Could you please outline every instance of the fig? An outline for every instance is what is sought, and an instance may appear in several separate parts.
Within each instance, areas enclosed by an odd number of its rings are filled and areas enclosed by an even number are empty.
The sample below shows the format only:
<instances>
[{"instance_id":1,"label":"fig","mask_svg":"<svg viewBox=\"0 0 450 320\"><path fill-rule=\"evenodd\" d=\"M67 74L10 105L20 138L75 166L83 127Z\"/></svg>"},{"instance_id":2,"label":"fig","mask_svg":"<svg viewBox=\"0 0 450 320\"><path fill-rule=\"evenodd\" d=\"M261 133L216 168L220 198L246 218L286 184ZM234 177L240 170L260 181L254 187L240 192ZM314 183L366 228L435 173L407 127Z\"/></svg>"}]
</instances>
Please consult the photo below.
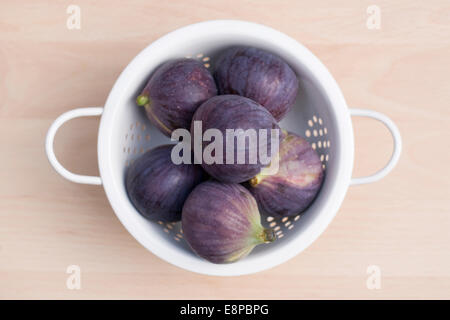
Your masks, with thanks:
<instances>
[{"instance_id":1,"label":"fig","mask_svg":"<svg viewBox=\"0 0 450 320\"><path fill-rule=\"evenodd\" d=\"M245 182L260 172L261 168L270 163L271 155L277 152L282 133L275 119L266 109L250 99L235 95L220 95L212 98L203 103L194 114L191 126L191 135L194 139L194 153L196 161L201 157L205 158L203 154L199 155L196 151L197 146L195 144L197 137L210 129L219 130L222 148L220 153L216 152L221 149L213 150L214 161L209 163L203 159L199 162L207 173L216 179L223 182L236 183ZM210 142L202 138L201 148L205 150ZM263 160L267 157L268 161Z\"/></svg>"},{"instance_id":2,"label":"fig","mask_svg":"<svg viewBox=\"0 0 450 320\"><path fill-rule=\"evenodd\" d=\"M272 161L278 161L278 172L271 175L265 175L264 169L257 175L249 181L248 188L257 201L262 212L266 213L275 217L282 217L295 215L305 210L312 202L316 196L320 188L323 181L324 175L322 164L318 155L305 139L291 132L286 132L279 148L278 158Z\"/></svg>"},{"instance_id":3,"label":"fig","mask_svg":"<svg viewBox=\"0 0 450 320\"><path fill-rule=\"evenodd\" d=\"M132 163L128 169L126 175L126 187L128 195L131 201L140 214L149 220L156 221L172 222L179 221L181 217L182 208L185 200L194 187L203 180L204 173L201 167L197 165L187 164L176 165L171 160L171 151L174 145L163 145L146 152Z\"/></svg>"},{"instance_id":4,"label":"fig","mask_svg":"<svg viewBox=\"0 0 450 320\"><path fill-rule=\"evenodd\" d=\"M239 184L224 183L211 180L199 184L188 197L183 207L182 218L182 228L186 240L196 254L213 263L229 263L234 262L248 255L255 246L259 244L273 242L276 238L274 231L270 229L266 229L261 225L259 212L256 201L249 191Z\"/></svg>"},{"instance_id":5,"label":"fig","mask_svg":"<svg viewBox=\"0 0 450 320\"><path fill-rule=\"evenodd\" d=\"M199 61L192 59L176 59L178 60L169 61L160 66L151 76L141 94L137 97L136 101L139 106L144 106L149 119L161 132L170 137L172 131L179 128L189 129L192 117L196 109L206 100L217 94L217 88L213 77L209 71Z\"/></svg>"},{"instance_id":6,"label":"fig","mask_svg":"<svg viewBox=\"0 0 450 320\"><path fill-rule=\"evenodd\" d=\"M237 94L251 99L257 102L269 110L276 120L280 121L292 107L295 101L299 87L299 83L295 73L286 62L279 57L266 51L251 47L231 47L223 52L217 62L217 68L214 74L220 94Z\"/></svg>"}]
</instances>

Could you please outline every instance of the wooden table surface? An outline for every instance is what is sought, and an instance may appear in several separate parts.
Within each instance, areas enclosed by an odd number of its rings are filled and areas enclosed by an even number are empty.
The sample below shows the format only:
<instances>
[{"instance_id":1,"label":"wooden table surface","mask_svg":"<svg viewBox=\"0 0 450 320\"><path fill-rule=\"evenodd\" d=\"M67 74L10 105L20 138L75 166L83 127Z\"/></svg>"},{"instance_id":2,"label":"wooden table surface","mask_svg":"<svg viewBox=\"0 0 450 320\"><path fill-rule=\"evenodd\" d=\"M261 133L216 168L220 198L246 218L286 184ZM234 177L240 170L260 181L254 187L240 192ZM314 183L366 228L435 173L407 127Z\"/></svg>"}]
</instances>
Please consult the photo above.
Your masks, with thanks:
<instances>
[{"instance_id":1,"label":"wooden table surface","mask_svg":"<svg viewBox=\"0 0 450 320\"><path fill-rule=\"evenodd\" d=\"M362 298L450 298L450 5L448 1L391 1L371 0L331 1L267 0L215 1L114 1L110 0L36 1L2 0L0 7L0 298L55 298L70 299L91 298L168 299L197 298L245 299ZM64 180L50 166L44 153L44 140L47 129L58 115L75 107L102 106L119 73L137 53L154 40L172 30L199 21L230 18L262 23L281 31L303 43L324 62L339 84L350 106L373 109L385 113L395 121L402 133L404 148L399 164L389 176L376 183L350 188L342 207L324 234L304 252L281 266L253 275L230 278L204 276L182 270L163 261L144 249L124 228L114 214L101 187L75 184ZM97 174L96 142L99 119L77 119L64 126L56 138L57 156L66 167L78 173ZM392 146L391 138L383 126L371 120L354 119L356 150L354 176L369 174L382 167L389 157ZM70 290L66 287L67 269L72 264L81 268L81 290ZM67 9L70 4L78 5L81 11L80 29L67 29ZM376 4L381 12L380 29L367 28L368 8ZM374 289L367 286L368 267L373 265L380 269L381 288Z\"/></svg>"}]
</instances>

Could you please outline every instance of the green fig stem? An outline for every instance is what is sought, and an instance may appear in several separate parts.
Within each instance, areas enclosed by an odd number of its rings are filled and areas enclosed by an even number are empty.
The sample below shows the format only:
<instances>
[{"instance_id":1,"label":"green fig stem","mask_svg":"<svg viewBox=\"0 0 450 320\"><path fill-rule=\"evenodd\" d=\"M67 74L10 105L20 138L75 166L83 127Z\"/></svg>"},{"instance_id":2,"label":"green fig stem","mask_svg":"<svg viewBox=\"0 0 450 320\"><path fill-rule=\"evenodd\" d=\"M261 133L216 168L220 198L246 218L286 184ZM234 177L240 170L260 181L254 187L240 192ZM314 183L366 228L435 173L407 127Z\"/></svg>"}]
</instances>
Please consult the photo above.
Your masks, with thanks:
<instances>
[{"instance_id":1,"label":"green fig stem","mask_svg":"<svg viewBox=\"0 0 450 320\"><path fill-rule=\"evenodd\" d=\"M264 229L262 235L264 243L270 243L276 240L276 235L273 229L266 229L268 228Z\"/></svg>"},{"instance_id":2,"label":"green fig stem","mask_svg":"<svg viewBox=\"0 0 450 320\"><path fill-rule=\"evenodd\" d=\"M145 106L149 101L149 99L148 95L139 95L136 100L137 105L141 106Z\"/></svg>"}]
</instances>

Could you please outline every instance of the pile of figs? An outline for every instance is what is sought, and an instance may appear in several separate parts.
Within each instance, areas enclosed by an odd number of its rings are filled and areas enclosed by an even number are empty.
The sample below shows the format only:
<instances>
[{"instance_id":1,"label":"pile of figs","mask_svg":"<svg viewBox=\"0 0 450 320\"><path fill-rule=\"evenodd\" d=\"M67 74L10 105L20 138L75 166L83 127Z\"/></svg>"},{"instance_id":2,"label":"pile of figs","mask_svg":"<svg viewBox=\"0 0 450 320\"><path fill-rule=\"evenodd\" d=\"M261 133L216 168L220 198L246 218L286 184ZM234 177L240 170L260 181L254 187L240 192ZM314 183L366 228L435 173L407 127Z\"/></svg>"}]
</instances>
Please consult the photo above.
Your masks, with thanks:
<instances>
[{"instance_id":1,"label":"pile of figs","mask_svg":"<svg viewBox=\"0 0 450 320\"><path fill-rule=\"evenodd\" d=\"M280 219L299 214L309 207L319 192L324 176L322 165L318 155L304 138L294 133L283 130L278 123L292 108L298 93L299 82L296 74L286 62L272 53L254 47L233 47L223 51L216 61L214 74L197 60L184 58L168 61L159 66L150 76L146 85L136 100L137 105L143 107L148 118L163 134L170 136L180 128L191 134L187 142L192 149L182 149L183 159L194 159L188 163L176 163L172 157L176 144L163 145L148 151L131 164L126 173L125 182L129 198L141 215L150 221L180 222L186 241L197 255L213 263L231 263L248 255L256 245L276 241L274 230L262 227L260 212ZM209 152L214 161L202 161L202 152L196 153L196 147ZM257 132L255 145L250 142L249 130ZM195 142L195 134L200 134L200 142ZM229 139L229 129L236 134Z\"/></svg>"}]
</instances>

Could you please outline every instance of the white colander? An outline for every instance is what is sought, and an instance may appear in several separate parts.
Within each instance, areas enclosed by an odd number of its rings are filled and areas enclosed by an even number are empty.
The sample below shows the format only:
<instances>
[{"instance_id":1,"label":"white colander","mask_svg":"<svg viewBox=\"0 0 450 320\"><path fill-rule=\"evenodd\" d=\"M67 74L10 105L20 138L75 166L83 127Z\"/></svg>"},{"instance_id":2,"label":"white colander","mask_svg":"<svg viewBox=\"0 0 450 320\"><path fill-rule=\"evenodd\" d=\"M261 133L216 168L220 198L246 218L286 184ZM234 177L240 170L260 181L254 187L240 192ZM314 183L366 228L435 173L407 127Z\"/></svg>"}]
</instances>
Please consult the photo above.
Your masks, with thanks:
<instances>
[{"instance_id":1,"label":"white colander","mask_svg":"<svg viewBox=\"0 0 450 320\"><path fill-rule=\"evenodd\" d=\"M179 267L198 273L213 275L239 275L257 272L280 264L296 255L313 242L324 230L336 214L350 185L373 182L383 177L391 171L399 159L401 148L400 134L394 123L384 115L370 110L349 109L337 84L323 64L307 49L290 37L268 27L248 22L223 20L198 23L179 29L164 36L150 45L134 58L122 73L111 91L104 107L74 109L58 117L47 132L46 151L50 162L58 173L67 179L79 183L102 185L116 214L125 227L143 246L161 258ZM153 70L162 63L172 58L191 57L203 62L205 66L213 70L216 57L223 49L234 45L254 46L272 52L283 58L297 73L300 83L300 89L294 109L281 121L281 127L305 136L320 155L326 174L323 186L317 198L307 211L294 217L277 220L272 217L262 216L263 224L274 228L279 239L270 245L260 245L247 257L233 264L218 265L210 263L196 256L184 241L180 223L153 223L146 220L139 214L129 200L125 189L124 178L127 166L143 152L158 145L170 143L169 139L152 126L146 117L143 108L136 107L135 100ZM56 159L53 149L53 141L58 128L65 122L76 117L101 116L98 138L98 159L100 177L78 175L68 171ZM370 177L351 178L354 155L354 141L351 115L368 117L381 121L390 131L394 140L394 150L388 165Z\"/></svg>"}]
</instances>

